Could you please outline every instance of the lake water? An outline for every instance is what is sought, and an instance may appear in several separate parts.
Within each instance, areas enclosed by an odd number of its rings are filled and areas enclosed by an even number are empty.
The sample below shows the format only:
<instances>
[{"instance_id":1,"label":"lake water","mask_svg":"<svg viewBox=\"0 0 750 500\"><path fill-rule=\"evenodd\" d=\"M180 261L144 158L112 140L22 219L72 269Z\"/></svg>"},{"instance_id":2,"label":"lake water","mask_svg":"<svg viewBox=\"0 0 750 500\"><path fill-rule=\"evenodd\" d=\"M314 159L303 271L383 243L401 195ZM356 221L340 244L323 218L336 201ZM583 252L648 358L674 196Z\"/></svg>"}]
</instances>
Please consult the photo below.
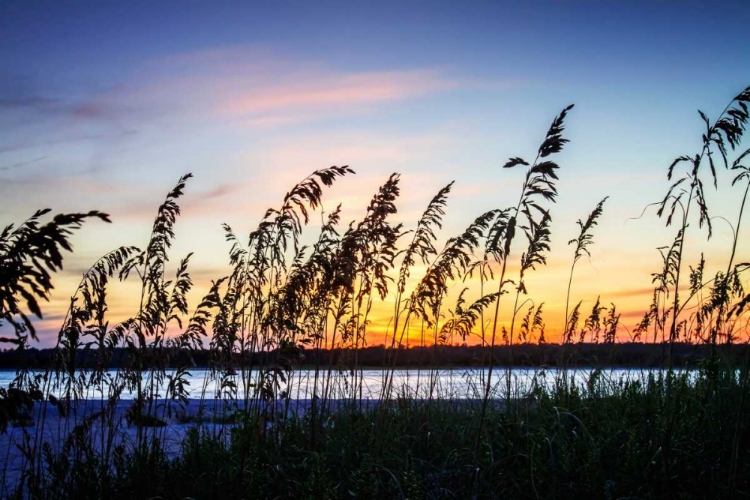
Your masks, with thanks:
<instances>
[{"instance_id":1,"label":"lake water","mask_svg":"<svg viewBox=\"0 0 750 500\"><path fill-rule=\"evenodd\" d=\"M483 397L488 369L466 368L452 368L433 371L410 369L396 370L393 375L391 396L403 395L415 398L474 399ZM292 399L311 399L315 393L320 397L328 387L329 398L341 398L360 397L364 399L379 399L387 372L379 369L366 369L354 373L332 371L330 379L325 371L318 372L317 381L314 370L299 370L294 372L289 380L279 383L276 393L282 396L286 391ZM491 396L497 398L507 397L509 375L511 395L515 397L526 395L535 386L551 389L563 374L561 370L515 368L510 371L495 368L492 375ZM220 381L205 369L193 369L184 378L188 399L206 398L211 399L223 393ZM645 381L650 373L655 373L659 370L639 369L608 368L600 371L599 378L608 384L619 384L628 381ZM239 373L226 379L237 387L236 393L239 398L244 397L246 382L251 396L257 385L258 372L251 372L244 381ZM99 387L88 387L82 391L82 398L97 399L108 394L111 381L118 377L117 371L112 370L107 373L106 381ZM578 385L585 385L593 372L592 368L569 368L566 374L567 379ZM17 375L13 370L0 371L0 387L8 387ZM176 372L169 370L166 379L156 384L158 394L163 397L170 379ZM119 399L134 399L134 392L123 391ZM50 392L59 396L61 390L52 383ZM144 382L149 379L144 373Z\"/></svg>"}]
</instances>

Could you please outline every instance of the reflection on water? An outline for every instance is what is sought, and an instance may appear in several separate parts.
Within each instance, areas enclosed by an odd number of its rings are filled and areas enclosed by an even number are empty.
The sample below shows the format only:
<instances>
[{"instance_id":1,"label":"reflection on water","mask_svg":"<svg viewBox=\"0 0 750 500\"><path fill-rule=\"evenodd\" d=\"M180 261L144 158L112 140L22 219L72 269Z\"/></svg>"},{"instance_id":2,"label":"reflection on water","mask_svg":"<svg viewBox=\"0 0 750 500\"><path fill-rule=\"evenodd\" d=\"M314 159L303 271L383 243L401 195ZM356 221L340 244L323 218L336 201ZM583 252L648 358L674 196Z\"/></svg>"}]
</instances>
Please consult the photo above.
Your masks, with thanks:
<instances>
[{"instance_id":1,"label":"reflection on water","mask_svg":"<svg viewBox=\"0 0 750 500\"><path fill-rule=\"evenodd\" d=\"M391 397L402 396L416 398L474 399L483 397L488 373L488 369L464 368L431 370L397 369L393 374ZM294 372L288 380L279 382L277 393L282 396L287 393L292 399L309 399L316 395L321 398L327 392L329 398L347 398L378 399L382 392L388 372L377 369L365 369L354 373L333 371L330 375L325 371L301 370ZM499 398L507 396L509 387L513 397L524 396L536 387L550 389L563 377L563 370L514 368L509 372L505 369L495 369L492 374L491 397ZM206 369L193 369L185 376L187 397L193 399L218 397L222 392L221 380ZM598 371L597 377L607 384L619 384L628 381L645 381L650 373L656 374L659 370L609 368ZM258 385L258 372L251 372L243 378L240 373L225 379L235 386L237 397L243 398L246 392L252 397ZM101 386L82 389L82 396L86 398L98 398L107 396L111 382L119 376L117 370L110 370ZM570 368L565 373L566 380L580 386L587 384L595 369L589 368ZM162 398L175 371L169 370L165 379L156 384L158 394ZM8 387L15 377L15 371L0 371L0 387ZM120 399L134 399L135 393L123 390ZM49 392L59 395L61 389L53 383ZM143 374L144 383L148 380L148 374ZM224 394L228 390L225 383Z\"/></svg>"}]
</instances>

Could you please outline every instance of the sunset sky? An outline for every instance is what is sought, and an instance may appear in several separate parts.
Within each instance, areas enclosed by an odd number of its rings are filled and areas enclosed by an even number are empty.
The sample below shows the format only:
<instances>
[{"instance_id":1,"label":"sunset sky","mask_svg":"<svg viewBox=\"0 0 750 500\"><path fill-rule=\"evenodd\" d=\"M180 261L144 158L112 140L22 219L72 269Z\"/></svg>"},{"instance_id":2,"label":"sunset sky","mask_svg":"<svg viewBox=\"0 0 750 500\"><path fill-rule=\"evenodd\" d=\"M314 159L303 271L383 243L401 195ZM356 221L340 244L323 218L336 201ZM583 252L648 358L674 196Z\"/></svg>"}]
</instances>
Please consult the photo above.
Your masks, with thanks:
<instances>
[{"instance_id":1,"label":"sunset sky","mask_svg":"<svg viewBox=\"0 0 750 500\"><path fill-rule=\"evenodd\" d=\"M392 171L403 175L397 220L412 228L432 195L451 180L455 180L440 241L458 233L484 210L516 205L522 172L500 168L511 155L532 160L553 117L572 102L565 136L571 140L557 160L561 164L558 202L553 208L552 250L547 267L537 270L527 284L531 298L547 310L548 337L555 341L561 327L575 226L605 195L610 197L595 235L592 258L579 261L573 285L572 300L616 302L624 325L631 331L650 302L651 274L660 268L658 247L670 244L676 230L657 218L654 209L643 210L667 191L666 169L675 156L699 152L703 127L697 109L715 119L734 95L750 84L750 5L746 2L647 1L447 2L409 0L397 2L191 2L4 2L0 8L0 224L19 223L40 207L59 212L96 209L112 214L113 224L90 222L78 233L40 325L40 346L51 346L80 275L103 253L120 245L145 246L156 209L181 174L191 171L171 263L192 251L193 305L212 280L228 273L228 248L220 224L226 222L242 236L254 229L268 206L278 206L287 190L311 171L332 165L349 165L358 172L324 193L326 211L343 202L342 227L362 215L371 196ZM704 251L711 273L727 265L731 229L717 218L710 243L694 222L689 265ZM718 192L711 187L707 194L713 214L735 221L742 193L722 166ZM134 293L127 285L116 287L110 307L113 320L133 315ZM749 259L750 228L741 228L738 261ZM390 302L373 324L389 321ZM383 341L373 332L372 344Z\"/></svg>"}]
</instances>

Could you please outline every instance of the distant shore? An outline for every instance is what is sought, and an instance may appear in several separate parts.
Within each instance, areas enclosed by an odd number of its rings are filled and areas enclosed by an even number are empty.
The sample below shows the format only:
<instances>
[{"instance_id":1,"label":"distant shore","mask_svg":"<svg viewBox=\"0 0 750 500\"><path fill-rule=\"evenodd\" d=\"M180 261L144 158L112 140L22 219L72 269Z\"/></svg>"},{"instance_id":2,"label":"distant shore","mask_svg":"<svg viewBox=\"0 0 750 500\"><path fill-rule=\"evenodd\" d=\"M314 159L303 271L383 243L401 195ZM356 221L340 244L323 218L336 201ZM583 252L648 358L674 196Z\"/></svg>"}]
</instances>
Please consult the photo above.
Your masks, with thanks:
<instances>
[{"instance_id":1,"label":"distant shore","mask_svg":"<svg viewBox=\"0 0 750 500\"><path fill-rule=\"evenodd\" d=\"M492 351L495 366L532 367L583 367L656 368L669 364L670 348L668 344L632 343L524 344L509 346L495 346ZM373 369L384 368L477 368L489 366L490 349L479 345L441 345L436 346L389 349L383 346L364 347L357 351L357 368ZM354 368L354 349L299 349L293 353L292 365L298 368ZM55 348L41 349L33 349L0 351L0 369L42 369L54 366L59 353ZM671 350L671 364L675 367L696 367L710 356L710 346L701 344L676 343ZM200 368L210 366L209 350L178 350L170 355L172 367L189 366ZM234 359L232 364L235 368L256 366L289 354L276 351L266 351ZM742 361L750 351L747 343L716 346L723 361ZM129 355L125 348L116 348L107 367L116 368L127 366ZM95 366L96 350L78 350L77 365L81 368Z\"/></svg>"}]
</instances>

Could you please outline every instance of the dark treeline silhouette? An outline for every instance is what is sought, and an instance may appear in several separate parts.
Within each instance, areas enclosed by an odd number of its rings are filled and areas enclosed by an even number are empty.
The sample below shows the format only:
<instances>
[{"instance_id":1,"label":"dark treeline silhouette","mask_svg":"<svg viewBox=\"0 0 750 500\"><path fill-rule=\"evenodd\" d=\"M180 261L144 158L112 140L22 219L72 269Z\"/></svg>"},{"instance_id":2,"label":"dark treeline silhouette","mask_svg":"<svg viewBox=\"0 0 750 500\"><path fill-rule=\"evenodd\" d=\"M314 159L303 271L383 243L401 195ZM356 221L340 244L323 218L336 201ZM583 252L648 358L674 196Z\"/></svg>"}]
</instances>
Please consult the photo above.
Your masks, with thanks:
<instances>
[{"instance_id":1,"label":"dark treeline silhouette","mask_svg":"<svg viewBox=\"0 0 750 500\"><path fill-rule=\"evenodd\" d=\"M660 344L630 343L608 344L595 343L569 344L527 344L514 345L513 351L507 346L495 346L494 351L495 365L518 367L598 367L656 368L662 366L666 357L665 346ZM437 365L444 368L479 367L489 367L485 348L478 345L441 345L437 346L401 348L396 367L401 368L426 368ZM31 348L22 350L0 350L0 369L45 369L53 366L60 352L55 348L42 349ZM303 349L296 352L300 367L333 366L342 369L353 369L355 352L350 349ZM674 347L673 361L677 367L696 368L710 358L711 353L710 346L678 342ZM194 368L207 368L211 366L211 351L165 350L165 357L169 359L168 366L175 368L184 367L187 360ZM374 369L387 368L384 364L389 352L384 345L359 348L357 366ZM249 363L260 367L266 358L276 358L279 353L274 351L245 354L242 361L237 354L231 365L237 368ZM748 354L748 344L719 345L722 359L729 361L738 361ZM98 359L95 351L79 349L76 354L76 363L80 370L96 366ZM127 348L116 348L107 366L113 369L125 367L131 361Z\"/></svg>"}]
</instances>

